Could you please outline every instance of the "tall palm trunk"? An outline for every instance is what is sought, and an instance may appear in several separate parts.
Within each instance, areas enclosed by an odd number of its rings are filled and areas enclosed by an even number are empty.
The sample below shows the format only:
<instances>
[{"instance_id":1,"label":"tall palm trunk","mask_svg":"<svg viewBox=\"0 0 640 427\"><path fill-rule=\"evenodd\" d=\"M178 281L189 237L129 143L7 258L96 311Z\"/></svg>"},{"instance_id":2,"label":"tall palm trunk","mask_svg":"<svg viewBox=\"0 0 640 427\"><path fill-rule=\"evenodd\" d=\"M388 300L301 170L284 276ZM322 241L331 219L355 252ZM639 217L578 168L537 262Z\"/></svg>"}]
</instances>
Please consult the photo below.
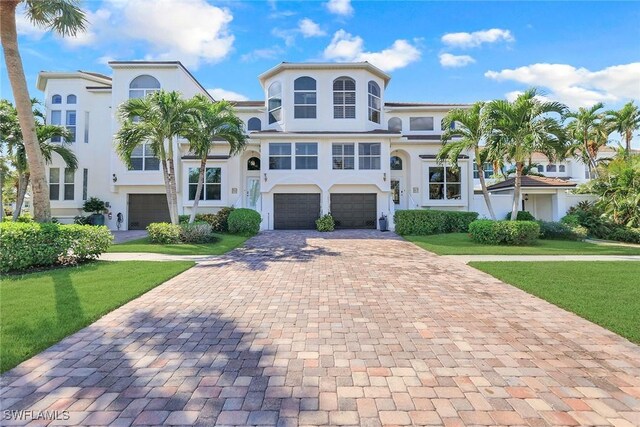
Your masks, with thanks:
<instances>
[{"instance_id":1,"label":"tall palm trunk","mask_svg":"<svg viewBox=\"0 0 640 427\"><path fill-rule=\"evenodd\" d=\"M167 160L163 159L161 161L162 168L165 187L166 196L169 210L170 218L171 223L174 224L174 218L175 214L172 207L171 198L171 192L170 185L171 181L170 179L169 172L167 164Z\"/></svg>"},{"instance_id":2,"label":"tall palm trunk","mask_svg":"<svg viewBox=\"0 0 640 427\"><path fill-rule=\"evenodd\" d=\"M177 204L177 184L175 175L174 154L173 145L173 141L169 141L169 145L167 153L167 160L169 171L169 187L170 209L170 213L172 213L171 219L173 224L178 224L179 222Z\"/></svg>"},{"instance_id":3,"label":"tall palm trunk","mask_svg":"<svg viewBox=\"0 0 640 427\"><path fill-rule=\"evenodd\" d=\"M516 220L519 207L521 200L521 186L524 163L522 162L516 162L516 172L514 184L514 196L513 203L512 207L511 220Z\"/></svg>"},{"instance_id":4,"label":"tall palm trunk","mask_svg":"<svg viewBox=\"0 0 640 427\"><path fill-rule=\"evenodd\" d=\"M13 213L13 220L16 221L20 216L27 190L29 185L30 179L30 173L28 172L18 174L18 180L16 200L16 207Z\"/></svg>"},{"instance_id":5,"label":"tall palm trunk","mask_svg":"<svg viewBox=\"0 0 640 427\"><path fill-rule=\"evenodd\" d=\"M630 155L631 151L631 144L632 136L632 132L630 129L625 132L625 145L626 155L627 157Z\"/></svg>"},{"instance_id":6,"label":"tall palm trunk","mask_svg":"<svg viewBox=\"0 0 640 427\"><path fill-rule=\"evenodd\" d=\"M19 122L27 157L29 167L32 177L32 190L34 213L35 220L41 222L49 221L51 217L50 206L44 159L38 143L33 112L21 58L18 47L16 24L16 8L19 2L18 0L1 0L0 5L0 35L5 61L18 115Z\"/></svg>"},{"instance_id":7,"label":"tall palm trunk","mask_svg":"<svg viewBox=\"0 0 640 427\"><path fill-rule=\"evenodd\" d=\"M206 170L207 156L205 155L201 160L201 165L200 163L198 182L194 201L190 218L188 223L193 223L195 219L199 203L201 193L204 186L204 179Z\"/></svg>"},{"instance_id":8,"label":"tall palm trunk","mask_svg":"<svg viewBox=\"0 0 640 427\"><path fill-rule=\"evenodd\" d=\"M496 220L495 214L493 210L489 194L487 188L484 175L483 165L481 161L476 161L479 173L479 177L482 191L486 205L492 220ZM476 159L480 159L480 153L478 148L476 148L475 157Z\"/></svg>"}]
</instances>

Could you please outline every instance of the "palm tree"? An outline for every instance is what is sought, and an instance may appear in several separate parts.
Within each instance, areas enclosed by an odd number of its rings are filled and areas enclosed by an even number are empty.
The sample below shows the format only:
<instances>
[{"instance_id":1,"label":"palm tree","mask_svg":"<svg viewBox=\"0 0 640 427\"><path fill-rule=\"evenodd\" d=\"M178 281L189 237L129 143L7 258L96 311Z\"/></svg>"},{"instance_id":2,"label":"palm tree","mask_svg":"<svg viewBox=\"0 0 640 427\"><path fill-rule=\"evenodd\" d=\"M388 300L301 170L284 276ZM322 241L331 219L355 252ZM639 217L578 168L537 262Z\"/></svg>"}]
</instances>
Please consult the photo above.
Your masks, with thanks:
<instances>
[{"instance_id":1,"label":"palm tree","mask_svg":"<svg viewBox=\"0 0 640 427\"><path fill-rule=\"evenodd\" d=\"M18 114L19 122L32 181L34 216L37 221L45 222L50 220L50 204L45 169L45 160L39 144L30 98L18 45L16 23L16 10L20 2L24 4L26 17L36 26L50 30L62 36L75 35L85 29L86 19L76 0L1 0L0 5L0 39L3 49L6 67Z\"/></svg>"},{"instance_id":2,"label":"palm tree","mask_svg":"<svg viewBox=\"0 0 640 427\"><path fill-rule=\"evenodd\" d=\"M603 108L603 103L598 103L589 108L580 107L577 111L567 113L565 118L572 119L566 126L567 135L573 143L569 148L569 153L579 157L587 165L591 174L598 175L597 164L597 156L599 149L607 143L609 134L604 135L609 128L609 126L603 113L598 111Z\"/></svg>"},{"instance_id":3,"label":"palm tree","mask_svg":"<svg viewBox=\"0 0 640 427\"><path fill-rule=\"evenodd\" d=\"M520 95L512 102L504 100L493 100L487 106L487 125L489 130L488 143L490 151L495 156L500 155L510 161L515 163L516 170L514 182L514 197L512 207L511 219L515 221L521 200L521 183L525 164L532 156L534 152L541 152L551 160L562 157L566 151L565 143L566 139L565 131L559 120L550 115L554 113L561 116L566 113L567 107L562 103L544 101L537 98L538 92L534 87Z\"/></svg>"},{"instance_id":4,"label":"palm tree","mask_svg":"<svg viewBox=\"0 0 640 427\"><path fill-rule=\"evenodd\" d=\"M128 167L132 167L131 158L134 149L144 143L148 143L155 156L159 158L162 168L171 222L178 225L177 196L174 157L174 141L187 128L187 124L194 120L200 104L196 99L184 100L177 91L168 92L163 90L150 94L146 98L130 99L120 105L118 112L123 125L115 136L116 142L116 151Z\"/></svg>"},{"instance_id":5,"label":"palm tree","mask_svg":"<svg viewBox=\"0 0 640 427\"><path fill-rule=\"evenodd\" d=\"M246 138L243 128L243 121L236 115L232 104L226 101L213 102L201 95L197 95L193 98L200 104L197 113L187 125L182 134L189 142L191 152L200 158L198 182L189 223L194 223L203 187L208 154L215 142L222 140L229 144L229 155L236 155L246 148Z\"/></svg>"},{"instance_id":6,"label":"palm tree","mask_svg":"<svg viewBox=\"0 0 640 427\"><path fill-rule=\"evenodd\" d=\"M633 133L639 129L640 129L640 109L634 105L633 101L630 101L617 111L608 111L607 114L612 122L614 127L614 130L620 133L623 137L625 141L625 148L627 157L631 152L631 141L633 137Z\"/></svg>"},{"instance_id":7,"label":"palm tree","mask_svg":"<svg viewBox=\"0 0 640 427\"><path fill-rule=\"evenodd\" d=\"M458 165L458 157L464 151L474 150L475 160L479 174L482 191L487 208L492 219L496 219L486 185L483 166L486 161L491 160L487 158L488 152L481 150L481 146L485 141L486 128L484 123L482 111L485 104L482 102L477 102L468 109L454 109L449 111L443 120L443 125L444 131L441 138L443 145L437 156L437 160L441 161L447 161L453 165Z\"/></svg>"}]
</instances>

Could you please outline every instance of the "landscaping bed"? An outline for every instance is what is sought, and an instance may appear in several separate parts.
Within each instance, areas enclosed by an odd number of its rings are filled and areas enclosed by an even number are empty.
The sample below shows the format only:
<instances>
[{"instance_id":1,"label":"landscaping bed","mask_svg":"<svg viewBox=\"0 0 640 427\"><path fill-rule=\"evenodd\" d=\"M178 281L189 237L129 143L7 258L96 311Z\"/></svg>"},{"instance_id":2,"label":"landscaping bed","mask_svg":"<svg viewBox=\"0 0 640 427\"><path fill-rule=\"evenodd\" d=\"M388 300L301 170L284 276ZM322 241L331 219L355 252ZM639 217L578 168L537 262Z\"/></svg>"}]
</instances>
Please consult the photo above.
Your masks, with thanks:
<instances>
[{"instance_id":1,"label":"landscaping bed","mask_svg":"<svg viewBox=\"0 0 640 427\"><path fill-rule=\"evenodd\" d=\"M155 287L193 266L193 262L146 262L134 261L112 262L95 261L80 266L59 268L48 271L0 277L0 292L2 296L0 300L0 340L2 344L0 351L0 371L4 372L61 340L65 337L92 323L102 316Z\"/></svg>"}]
</instances>

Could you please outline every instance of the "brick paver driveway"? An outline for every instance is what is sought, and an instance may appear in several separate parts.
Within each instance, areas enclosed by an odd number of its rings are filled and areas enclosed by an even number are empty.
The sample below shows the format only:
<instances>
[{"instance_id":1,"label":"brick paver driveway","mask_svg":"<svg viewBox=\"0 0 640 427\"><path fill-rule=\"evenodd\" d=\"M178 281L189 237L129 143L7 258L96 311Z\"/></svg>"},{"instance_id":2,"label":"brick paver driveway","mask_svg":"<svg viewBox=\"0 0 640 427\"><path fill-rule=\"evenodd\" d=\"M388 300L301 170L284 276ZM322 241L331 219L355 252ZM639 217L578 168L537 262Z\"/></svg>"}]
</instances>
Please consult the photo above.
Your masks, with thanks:
<instances>
[{"instance_id":1,"label":"brick paver driveway","mask_svg":"<svg viewBox=\"0 0 640 427\"><path fill-rule=\"evenodd\" d=\"M70 423L86 425L113 424L360 425L576 425L640 425L640 348L603 329L462 264L432 255L388 233L366 232L307 233L297 232L268 232L249 241L246 248L194 268L114 312L3 376L4 409L70 410Z\"/></svg>"}]
</instances>

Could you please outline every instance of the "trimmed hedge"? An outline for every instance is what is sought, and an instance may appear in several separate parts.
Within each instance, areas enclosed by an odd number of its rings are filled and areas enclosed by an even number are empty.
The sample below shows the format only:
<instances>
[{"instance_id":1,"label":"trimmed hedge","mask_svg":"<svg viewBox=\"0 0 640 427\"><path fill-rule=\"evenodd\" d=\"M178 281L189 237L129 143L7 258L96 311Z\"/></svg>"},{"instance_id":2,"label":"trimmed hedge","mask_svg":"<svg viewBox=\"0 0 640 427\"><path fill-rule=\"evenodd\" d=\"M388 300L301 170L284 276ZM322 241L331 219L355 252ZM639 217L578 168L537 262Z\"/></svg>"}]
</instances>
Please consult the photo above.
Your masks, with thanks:
<instances>
[{"instance_id":1,"label":"trimmed hedge","mask_svg":"<svg viewBox=\"0 0 640 427\"><path fill-rule=\"evenodd\" d=\"M479 217L477 212L467 212L419 209L421 210L402 210L396 211L394 215L395 229L396 233L402 235L425 235L462 232L467 232L470 224Z\"/></svg>"},{"instance_id":2,"label":"trimmed hedge","mask_svg":"<svg viewBox=\"0 0 640 427\"><path fill-rule=\"evenodd\" d=\"M469 225L469 232L473 241L484 244L503 245L525 245L534 243L540 234L540 228L539 224L533 221L508 221L476 220Z\"/></svg>"},{"instance_id":3,"label":"trimmed hedge","mask_svg":"<svg viewBox=\"0 0 640 427\"><path fill-rule=\"evenodd\" d=\"M224 233L228 232L228 220L229 214L235 209L232 207L222 207L218 212L214 213L208 213L196 214L195 218L195 222L205 222L211 225L213 233L214 232ZM187 223L190 219L190 215L179 215L179 224Z\"/></svg>"},{"instance_id":4,"label":"trimmed hedge","mask_svg":"<svg viewBox=\"0 0 640 427\"><path fill-rule=\"evenodd\" d=\"M517 211L516 221L533 221L537 220L535 218L530 212L526 211ZM505 216L504 220L511 220L511 212L508 212Z\"/></svg>"},{"instance_id":5,"label":"trimmed hedge","mask_svg":"<svg viewBox=\"0 0 640 427\"><path fill-rule=\"evenodd\" d=\"M164 244L171 244L180 243L181 230L180 226L164 222L159 223L153 223L149 224L146 229L148 233L149 239L151 243Z\"/></svg>"},{"instance_id":6,"label":"trimmed hedge","mask_svg":"<svg viewBox=\"0 0 640 427\"><path fill-rule=\"evenodd\" d=\"M232 234L249 235L253 235L258 233L260 229L261 217L259 213L252 209L240 208L239 209L235 209L229 214L228 221L228 231Z\"/></svg>"},{"instance_id":7,"label":"trimmed hedge","mask_svg":"<svg viewBox=\"0 0 640 427\"><path fill-rule=\"evenodd\" d=\"M18 223L8 222L0 224L0 272L27 270L33 267L48 266L58 264L74 264L96 258L108 249L113 240L112 234L105 226L63 225L51 223Z\"/></svg>"},{"instance_id":8,"label":"trimmed hedge","mask_svg":"<svg viewBox=\"0 0 640 427\"><path fill-rule=\"evenodd\" d=\"M329 232L334 231L335 227L335 223L334 219L331 214L326 214L317 219L316 222L316 226L318 231L323 232Z\"/></svg>"},{"instance_id":9,"label":"trimmed hedge","mask_svg":"<svg viewBox=\"0 0 640 427\"><path fill-rule=\"evenodd\" d=\"M540 227L540 239L547 239L570 240L582 240L586 238L587 231L584 227L578 226L573 226L573 227L561 222L557 222L537 221Z\"/></svg>"},{"instance_id":10,"label":"trimmed hedge","mask_svg":"<svg viewBox=\"0 0 640 427\"><path fill-rule=\"evenodd\" d=\"M207 243L211 242L215 240L215 236L212 235L212 229L211 225L205 222L197 222L190 224L180 224L180 240L185 243Z\"/></svg>"}]
</instances>

